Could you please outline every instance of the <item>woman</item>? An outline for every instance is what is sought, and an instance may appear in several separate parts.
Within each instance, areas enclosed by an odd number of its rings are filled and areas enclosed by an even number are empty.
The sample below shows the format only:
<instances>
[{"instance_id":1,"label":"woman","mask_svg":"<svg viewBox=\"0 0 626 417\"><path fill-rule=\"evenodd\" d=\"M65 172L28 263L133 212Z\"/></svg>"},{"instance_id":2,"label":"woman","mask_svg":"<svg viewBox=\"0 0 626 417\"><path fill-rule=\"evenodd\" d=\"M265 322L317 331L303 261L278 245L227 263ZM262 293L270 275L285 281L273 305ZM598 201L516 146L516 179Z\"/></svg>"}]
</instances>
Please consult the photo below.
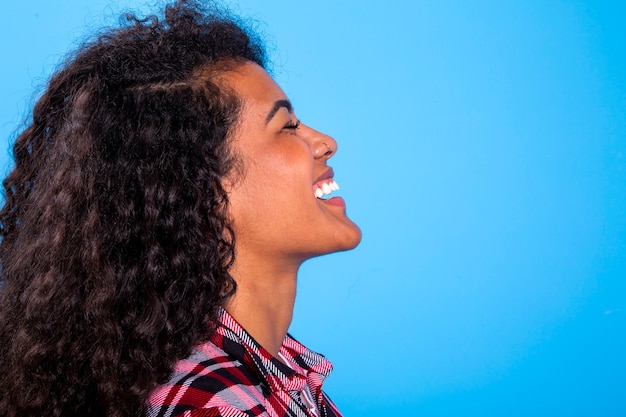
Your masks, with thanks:
<instances>
[{"instance_id":1,"label":"woman","mask_svg":"<svg viewBox=\"0 0 626 417\"><path fill-rule=\"evenodd\" d=\"M361 238L359 228L346 217L342 198L326 198L336 187L328 160L336 151L336 141L299 122L287 97L265 71L265 57L259 42L232 19L217 11L209 12L186 0L165 8L164 19L130 19L130 25L111 31L83 47L55 74L33 110L33 119L14 144L15 167L4 181L6 201L0 213L0 255L2 282L0 301L0 416L137 416L143 414L169 416L331 416L340 414L320 388L331 367L327 360L286 335L293 311L298 267L311 257L355 247Z\"/></svg>"}]
</instances>

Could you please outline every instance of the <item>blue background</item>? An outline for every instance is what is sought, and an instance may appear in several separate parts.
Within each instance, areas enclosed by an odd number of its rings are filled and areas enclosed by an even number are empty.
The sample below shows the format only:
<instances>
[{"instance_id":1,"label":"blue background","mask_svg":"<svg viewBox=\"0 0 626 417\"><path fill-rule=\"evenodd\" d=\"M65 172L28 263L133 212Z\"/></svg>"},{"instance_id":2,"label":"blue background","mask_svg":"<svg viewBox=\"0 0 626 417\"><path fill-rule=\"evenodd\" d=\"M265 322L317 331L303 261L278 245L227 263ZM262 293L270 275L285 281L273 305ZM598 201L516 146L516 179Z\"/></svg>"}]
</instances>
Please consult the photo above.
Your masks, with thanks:
<instances>
[{"instance_id":1,"label":"blue background","mask_svg":"<svg viewBox=\"0 0 626 417\"><path fill-rule=\"evenodd\" d=\"M332 163L351 217L363 228L363 242L355 251L313 259L302 268L292 333L309 346L326 354L336 366L326 388L347 416L413 415L436 416L626 416L626 45L625 1L500 1L470 0L305 2L242 0L231 4L235 11L259 20L259 28L268 35L275 76L290 97L303 121L336 137L341 149ZM0 18L0 104L1 170L9 170L9 142L56 64L85 34L115 20L121 10L143 5L138 1L31 0L6 4Z\"/></svg>"}]
</instances>

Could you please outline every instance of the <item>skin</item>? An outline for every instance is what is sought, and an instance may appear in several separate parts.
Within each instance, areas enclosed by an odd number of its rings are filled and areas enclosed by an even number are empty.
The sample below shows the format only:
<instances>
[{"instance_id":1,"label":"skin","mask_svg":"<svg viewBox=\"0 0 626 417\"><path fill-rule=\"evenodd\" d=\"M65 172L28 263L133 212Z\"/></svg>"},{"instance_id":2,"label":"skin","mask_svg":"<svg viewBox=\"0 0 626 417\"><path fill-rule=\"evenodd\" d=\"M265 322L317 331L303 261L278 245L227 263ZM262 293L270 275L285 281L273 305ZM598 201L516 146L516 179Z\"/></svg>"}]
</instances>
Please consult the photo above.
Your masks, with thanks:
<instances>
[{"instance_id":1,"label":"skin","mask_svg":"<svg viewBox=\"0 0 626 417\"><path fill-rule=\"evenodd\" d=\"M317 199L314 195L314 184L331 173L328 162L338 148L334 139L303 124L296 125L298 121L285 93L261 67L253 63L247 62L223 75L222 81L241 98L243 106L239 121L231 139L232 149L244 166L225 181L230 203L229 214L235 229L236 243L235 263L230 271L238 286L236 292L225 305L226 310L272 355L277 356L292 319L298 270L304 261L316 256L354 248L361 239L361 231L346 215L344 205L338 199L333 202Z\"/></svg>"}]
</instances>

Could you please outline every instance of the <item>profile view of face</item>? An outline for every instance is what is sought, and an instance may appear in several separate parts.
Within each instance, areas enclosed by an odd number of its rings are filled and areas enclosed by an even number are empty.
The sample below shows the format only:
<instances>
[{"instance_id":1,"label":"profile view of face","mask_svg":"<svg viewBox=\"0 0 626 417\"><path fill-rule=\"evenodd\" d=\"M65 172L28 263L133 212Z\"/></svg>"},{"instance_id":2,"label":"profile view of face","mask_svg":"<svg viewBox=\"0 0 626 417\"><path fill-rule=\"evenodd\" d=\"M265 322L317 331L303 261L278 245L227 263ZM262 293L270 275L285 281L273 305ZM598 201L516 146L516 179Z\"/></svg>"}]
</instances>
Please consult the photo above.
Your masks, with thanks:
<instances>
[{"instance_id":1,"label":"profile view of face","mask_svg":"<svg viewBox=\"0 0 626 417\"><path fill-rule=\"evenodd\" d=\"M230 214L234 227L238 251L280 261L290 261L299 262L315 256L354 248L361 239L361 231L346 215L346 207L343 199L331 195L336 187L333 178L334 173L328 162L337 150L337 144L334 139L299 122L286 95L264 69L253 63L248 62L225 74L222 79L227 86L233 90L242 101L242 110L230 141L231 148L244 167L225 183L229 194Z\"/></svg>"}]
</instances>

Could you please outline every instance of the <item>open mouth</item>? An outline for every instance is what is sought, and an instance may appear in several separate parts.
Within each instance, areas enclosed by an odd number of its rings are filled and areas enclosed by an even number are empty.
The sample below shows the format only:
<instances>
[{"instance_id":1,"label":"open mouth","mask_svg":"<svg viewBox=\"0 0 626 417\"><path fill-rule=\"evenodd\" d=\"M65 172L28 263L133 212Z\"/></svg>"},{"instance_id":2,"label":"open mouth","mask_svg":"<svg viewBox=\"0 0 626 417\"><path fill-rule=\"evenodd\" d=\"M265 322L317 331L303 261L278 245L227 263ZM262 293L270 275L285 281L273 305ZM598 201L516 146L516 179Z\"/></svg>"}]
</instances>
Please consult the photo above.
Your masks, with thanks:
<instances>
[{"instance_id":1,"label":"open mouth","mask_svg":"<svg viewBox=\"0 0 626 417\"><path fill-rule=\"evenodd\" d=\"M314 196L319 199L325 199L333 192L339 190L339 186L334 180L333 178L328 178L321 181L316 182L313 187L314 192Z\"/></svg>"}]
</instances>

